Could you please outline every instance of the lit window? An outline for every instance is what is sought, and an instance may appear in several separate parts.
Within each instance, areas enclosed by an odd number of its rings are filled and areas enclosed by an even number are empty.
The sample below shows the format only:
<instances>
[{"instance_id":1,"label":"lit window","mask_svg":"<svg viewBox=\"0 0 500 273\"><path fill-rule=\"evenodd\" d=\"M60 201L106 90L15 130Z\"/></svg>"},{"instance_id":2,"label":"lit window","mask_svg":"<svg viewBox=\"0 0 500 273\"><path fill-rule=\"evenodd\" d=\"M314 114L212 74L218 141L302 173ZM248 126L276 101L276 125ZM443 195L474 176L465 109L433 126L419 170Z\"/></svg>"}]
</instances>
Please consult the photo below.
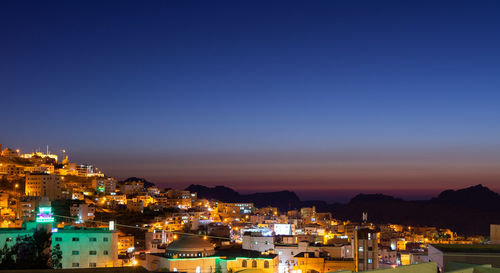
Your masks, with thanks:
<instances>
[{"instance_id":1,"label":"lit window","mask_svg":"<svg viewBox=\"0 0 500 273\"><path fill-rule=\"evenodd\" d=\"M201 269L200 266L197 266L196 269L196 273L201 273Z\"/></svg>"},{"instance_id":2,"label":"lit window","mask_svg":"<svg viewBox=\"0 0 500 273\"><path fill-rule=\"evenodd\" d=\"M369 265L370 264L372 264L372 259L370 257L368 260Z\"/></svg>"}]
</instances>

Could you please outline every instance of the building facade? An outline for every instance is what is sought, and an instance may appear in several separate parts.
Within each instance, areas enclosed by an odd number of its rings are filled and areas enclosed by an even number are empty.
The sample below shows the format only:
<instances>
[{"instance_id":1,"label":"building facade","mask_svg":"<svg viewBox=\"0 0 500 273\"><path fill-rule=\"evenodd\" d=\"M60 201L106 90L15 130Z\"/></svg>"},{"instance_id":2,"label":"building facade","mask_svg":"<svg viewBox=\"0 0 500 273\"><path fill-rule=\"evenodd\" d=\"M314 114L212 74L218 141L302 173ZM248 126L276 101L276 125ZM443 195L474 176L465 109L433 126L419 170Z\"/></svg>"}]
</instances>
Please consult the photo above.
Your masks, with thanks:
<instances>
[{"instance_id":1,"label":"building facade","mask_svg":"<svg viewBox=\"0 0 500 273\"><path fill-rule=\"evenodd\" d=\"M52 237L52 249L58 244L62 252L62 268L86 268L119 266L118 259L118 235L117 231L113 231L106 228L82 228L68 227L62 229L54 230Z\"/></svg>"},{"instance_id":2,"label":"building facade","mask_svg":"<svg viewBox=\"0 0 500 273\"><path fill-rule=\"evenodd\" d=\"M52 174L42 173L28 173L26 176L25 194L28 196L44 197L48 197L51 201L63 198L62 197L61 182L60 177L56 175Z\"/></svg>"}]
</instances>

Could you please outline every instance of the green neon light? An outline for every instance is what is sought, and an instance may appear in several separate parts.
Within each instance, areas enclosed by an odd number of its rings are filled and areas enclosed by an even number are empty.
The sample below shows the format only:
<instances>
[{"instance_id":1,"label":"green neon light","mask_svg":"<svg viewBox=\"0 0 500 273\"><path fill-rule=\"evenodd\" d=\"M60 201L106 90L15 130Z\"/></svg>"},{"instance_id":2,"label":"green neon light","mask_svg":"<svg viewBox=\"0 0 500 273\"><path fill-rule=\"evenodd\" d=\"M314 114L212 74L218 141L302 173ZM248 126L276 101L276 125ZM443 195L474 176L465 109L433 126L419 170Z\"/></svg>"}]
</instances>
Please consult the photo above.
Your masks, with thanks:
<instances>
[{"instance_id":1,"label":"green neon light","mask_svg":"<svg viewBox=\"0 0 500 273\"><path fill-rule=\"evenodd\" d=\"M39 213L38 213L36 218L36 222L41 223L47 223L54 222L54 218L52 212L52 208L50 207L39 207Z\"/></svg>"},{"instance_id":2,"label":"green neon light","mask_svg":"<svg viewBox=\"0 0 500 273\"><path fill-rule=\"evenodd\" d=\"M169 260L175 261L178 260L192 260L209 259L215 259L219 257L210 256L209 257L205 257L191 258L171 258L165 257Z\"/></svg>"}]
</instances>

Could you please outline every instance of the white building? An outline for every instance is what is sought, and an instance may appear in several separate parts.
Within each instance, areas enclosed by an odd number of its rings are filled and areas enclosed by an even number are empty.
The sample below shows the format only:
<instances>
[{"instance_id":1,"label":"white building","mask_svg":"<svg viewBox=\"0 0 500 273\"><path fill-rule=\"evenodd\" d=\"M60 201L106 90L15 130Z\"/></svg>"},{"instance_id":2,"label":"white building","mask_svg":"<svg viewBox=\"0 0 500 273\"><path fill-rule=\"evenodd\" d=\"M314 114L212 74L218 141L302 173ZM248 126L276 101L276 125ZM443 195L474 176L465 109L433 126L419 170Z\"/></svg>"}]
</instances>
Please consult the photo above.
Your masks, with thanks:
<instances>
[{"instance_id":1,"label":"white building","mask_svg":"<svg viewBox=\"0 0 500 273\"><path fill-rule=\"evenodd\" d=\"M173 241L173 235L171 232L163 230L152 230L154 231L149 231L145 233L145 243L146 251L150 252L151 253L158 253L165 252L165 249L160 247L167 245Z\"/></svg>"},{"instance_id":2,"label":"white building","mask_svg":"<svg viewBox=\"0 0 500 273\"><path fill-rule=\"evenodd\" d=\"M53 232L52 237L52 249L59 245L62 252L62 268L81 268L108 267L119 266L118 259L118 251L117 247L118 239L118 232L110 230L106 228L83 228L67 227Z\"/></svg>"},{"instance_id":3,"label":"white building","mask_svg":"<svg viewBox=\"0 0 500 273\"><path fill-rule=\"evenodd\" d=\"M265 252L271 249L274 249L274 237L270 236L263 236L261 232L247 232L243 234L242 244L242 248L244 249L257 251L261 252Z\"/></svg>"}]
</instances>

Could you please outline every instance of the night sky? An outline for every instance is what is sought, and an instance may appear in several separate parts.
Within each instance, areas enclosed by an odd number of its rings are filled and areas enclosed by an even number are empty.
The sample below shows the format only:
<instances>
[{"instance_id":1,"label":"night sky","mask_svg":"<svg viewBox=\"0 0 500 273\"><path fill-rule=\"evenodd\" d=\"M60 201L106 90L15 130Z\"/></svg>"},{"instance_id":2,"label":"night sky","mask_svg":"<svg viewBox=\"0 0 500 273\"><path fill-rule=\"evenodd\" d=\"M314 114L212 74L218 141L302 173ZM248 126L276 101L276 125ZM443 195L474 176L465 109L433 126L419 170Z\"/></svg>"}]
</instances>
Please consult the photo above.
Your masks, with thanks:
<instances>
[{"instance_id":1,"label":"night sky","mask_svg":"<svg viewBox=\"0 0 500 273\"><path fill-rule=\"evenodd\" d=\"M132 176L144 177L162 186L182 188L192 183L229 186L244 192L291 189L307 199L342 200L358 192L383 192L407 198L419 198L433 195L443 189L464 187L480 183L500 191L500 3L495 1L223 1L22 1L0 1L0 57L1 125L0 144L27 152L48 145L54 154L65 148L73 161L92 163L109 175L121 178Z\"/></svg>"}]
</instances>

